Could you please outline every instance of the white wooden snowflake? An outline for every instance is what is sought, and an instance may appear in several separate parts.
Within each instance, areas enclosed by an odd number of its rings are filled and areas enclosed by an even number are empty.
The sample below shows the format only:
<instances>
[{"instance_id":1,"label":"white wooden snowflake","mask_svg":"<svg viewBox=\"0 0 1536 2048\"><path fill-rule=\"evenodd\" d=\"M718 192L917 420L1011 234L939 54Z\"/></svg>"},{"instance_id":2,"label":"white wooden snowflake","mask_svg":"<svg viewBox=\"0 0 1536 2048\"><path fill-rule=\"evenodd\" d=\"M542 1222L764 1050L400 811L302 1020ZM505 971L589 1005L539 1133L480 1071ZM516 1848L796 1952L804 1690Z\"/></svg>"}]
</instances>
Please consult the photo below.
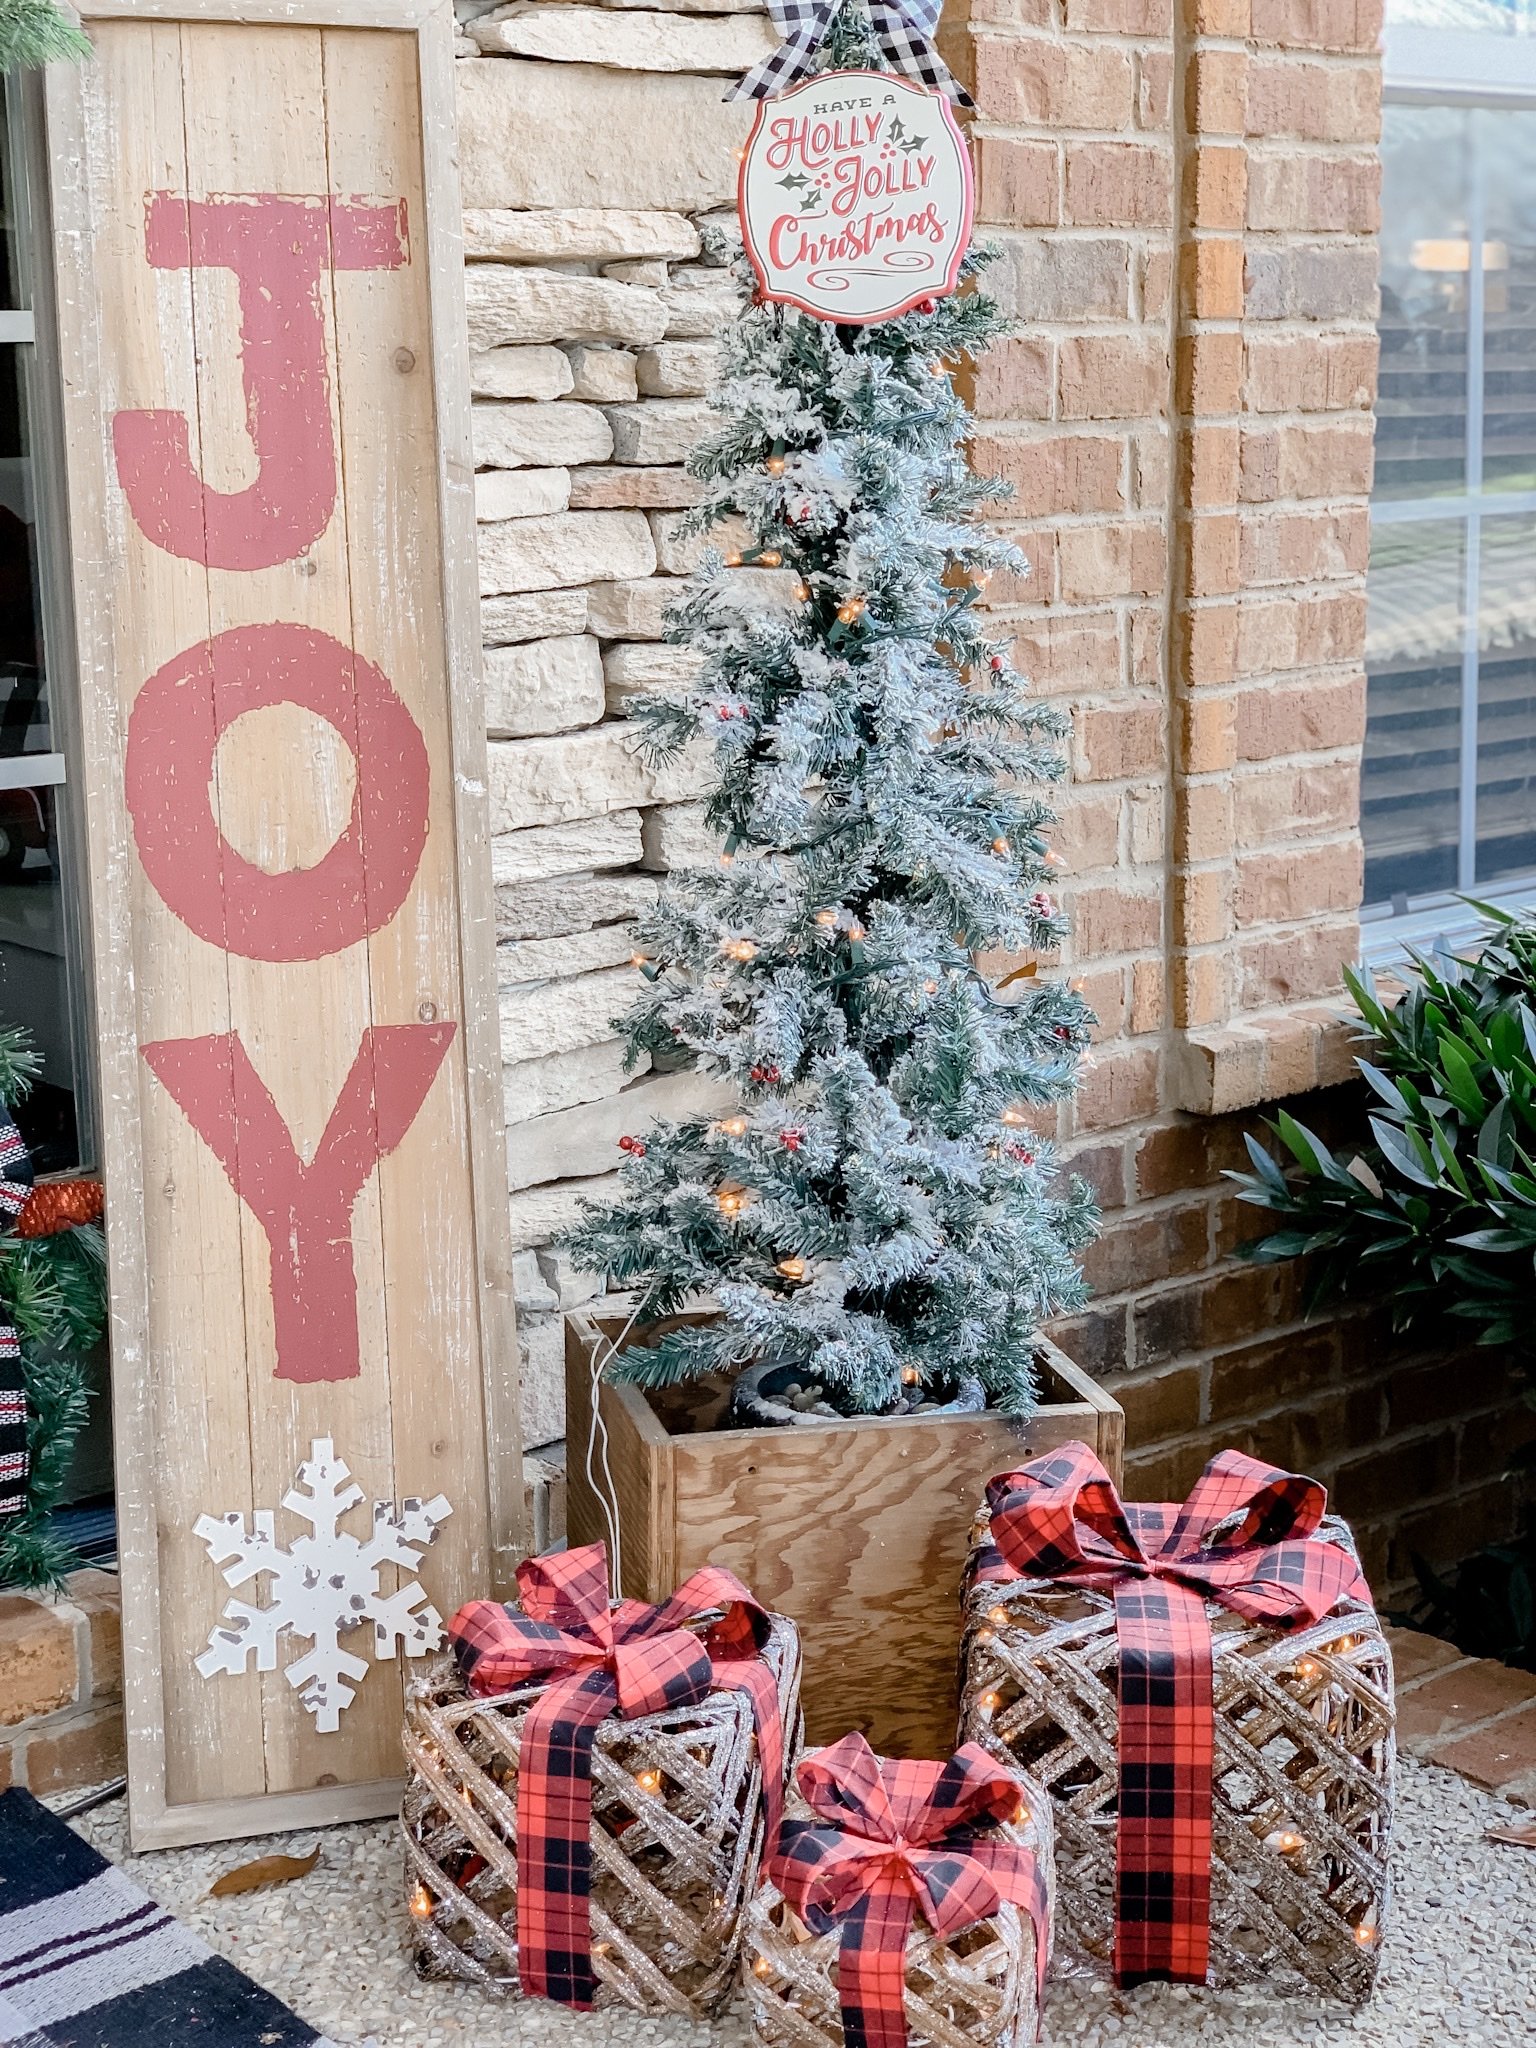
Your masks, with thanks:
<instances>
[{"instance_id":1,"label":"white wooden snowflake","mask_svg":"<svg viewBox=\"0 0 1536 2048\"><path fill-rule=\"evenodd\" d=\"M337 1527L341 1517L365 1497L328 1439L316 1439L282 1505L312 1526L285 1551L275 1540L273 1511L254 1510L250 1534L239 1511L200 1517L194 1530L232 1587L263 1573L270 1574L272 1600L262 1608L231 1599L195 1665L204 1677L245 1671L253 1655L258 1671L276 1669L278 1637L284 1632L313 1639L310 1651L284 1668L320 1732L334 1732L368 1665L341 1647L340 1636L371 1622L375 1660L393 1657L397 1643L406 1655L419 1656L441 1645L442 1619L413 1578L387 1596L378 1589L379 1568L391 1562L410 1575L418 1568L417 1549L430 1545L452 1508L445 1497L373 1503L373 1536L365 1543Z\"/></svg>"}]
</instances>

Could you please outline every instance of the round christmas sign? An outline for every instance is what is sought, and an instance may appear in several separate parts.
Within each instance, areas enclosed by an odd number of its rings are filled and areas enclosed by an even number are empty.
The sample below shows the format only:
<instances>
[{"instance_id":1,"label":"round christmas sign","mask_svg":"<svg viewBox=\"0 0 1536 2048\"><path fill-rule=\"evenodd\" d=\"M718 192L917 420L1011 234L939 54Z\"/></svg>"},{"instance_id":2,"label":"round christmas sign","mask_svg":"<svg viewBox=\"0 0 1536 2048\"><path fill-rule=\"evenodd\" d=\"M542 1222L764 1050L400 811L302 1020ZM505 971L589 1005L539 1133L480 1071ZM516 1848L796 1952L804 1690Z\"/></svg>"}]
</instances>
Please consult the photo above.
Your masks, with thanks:
<instances>
[{"instance_id":1,"label":"round christmas sign","mask_svg":"<svg viewBox=\"0 0 1536 2048\"><path fill-rule=\"evenodd\" d=\"M947 100L896 75L865 71L823 73L760 105L739 172L738 196L744 243L765 299L789 304L822 319L855 325L886 320L954 290L972 226L973 192L968 154Z\"/></svg>"}]
</instances>

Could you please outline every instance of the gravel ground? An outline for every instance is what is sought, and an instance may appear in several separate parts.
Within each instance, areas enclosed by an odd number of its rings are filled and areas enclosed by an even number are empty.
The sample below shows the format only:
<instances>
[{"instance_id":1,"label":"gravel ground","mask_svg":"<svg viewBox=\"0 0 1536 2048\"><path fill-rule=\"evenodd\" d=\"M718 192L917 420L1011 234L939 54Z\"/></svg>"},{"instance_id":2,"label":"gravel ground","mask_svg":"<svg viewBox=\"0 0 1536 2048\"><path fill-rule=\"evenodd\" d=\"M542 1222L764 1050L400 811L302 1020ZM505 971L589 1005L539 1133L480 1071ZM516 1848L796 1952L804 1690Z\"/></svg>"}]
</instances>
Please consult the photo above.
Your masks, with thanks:
<instances>
[{"instance_id":1,"label":"gravel ground","mask_svg":"<svg viewBox=\"0 0 1536 2048\"><path fill-rule=\"evenodd\" d=\"M1083 2048L1154 2048L1197 2041L1205 2048L1280 2048L1334 2040L1356 2048L1506 2048L1536 2042L1536 1849L1487 1843L1484 1830L1497 1820L1530 1819L1441 1769L1405 1762L1401 1779L1394 1903L1375 1998L1363 2013L1148 1986L1124 1996L1093 1985L1057 1982L1049 1990L1045 2042ZM288 1887L222 1901L206 1897L212 1879L241 1861L277 1849L308 1853L314 1834L126 1857L126 1810L120 1798L73 1823L204 1938L340 2042L395 2048L595 2048L746 2048L747 2030L737 2011L713 2027L608 2012L593 2020L541 2003L510 2002L465 1985L419 1982L403 1952L401 1863L393 1821L322 1831L320 1864L311 1876Z\"/></svg>"}]
</instances>

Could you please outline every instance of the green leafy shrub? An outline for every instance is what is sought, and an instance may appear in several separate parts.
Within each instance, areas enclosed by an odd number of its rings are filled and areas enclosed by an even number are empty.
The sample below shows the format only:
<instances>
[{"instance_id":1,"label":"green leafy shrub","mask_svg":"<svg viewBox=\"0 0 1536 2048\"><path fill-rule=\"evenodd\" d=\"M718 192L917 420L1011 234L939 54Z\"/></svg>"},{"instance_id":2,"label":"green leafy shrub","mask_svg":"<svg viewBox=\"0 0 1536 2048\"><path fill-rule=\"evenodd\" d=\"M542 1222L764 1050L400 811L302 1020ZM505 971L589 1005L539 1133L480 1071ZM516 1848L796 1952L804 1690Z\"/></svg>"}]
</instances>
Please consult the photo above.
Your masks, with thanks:
<instances>
[{"instance_id":1,"label":"green leafy shrub","mask_svg":"<svg viewBox=\"0 0 1536 2048\"><path fill-rule=\"evenodd\" d=\"M1479 1343L1509 1346L1528 1371L1536 1350L1536 921L1477 904L1491 927L1476 953L1464 958L1415 957L1407 990L1394 1006L1382 1000L1369 971L1345 974L1374 1048L1357 1062L1376 1099L1368 1122L1372 1141L1344 1162L1299 1121L1282 1111L1271 1126L1290 1158L1284 1168L1250 1137L1251 1174L1233 1173L1245 1199L1284 1217L1287 1225L1248 1249L1251 1257L1274 1261L1305 1253L1313 1259L1310 1301L1363 1292L1387 1296L1397 1329L1442 1312L1475 1325Z\"/></svg>"},{"instance_id":2,"label":"green leafy shrub","mask_svg":"<svg viewBox=\"0 0 1536 2048\"><path fill-rule=\"evenodd\" d=\"M1412 1561L1421 1591L1421 1601L1402 1618L1411 1625L1445 1637L1468 1655L1496 1658L1521 1668L1536 1671L1536 1536L1527 1536L1512 1543L1493 1545L1474 1553L1450 1574L1441 1574L1417 1554Z\"/></svg>"}]
</instances>

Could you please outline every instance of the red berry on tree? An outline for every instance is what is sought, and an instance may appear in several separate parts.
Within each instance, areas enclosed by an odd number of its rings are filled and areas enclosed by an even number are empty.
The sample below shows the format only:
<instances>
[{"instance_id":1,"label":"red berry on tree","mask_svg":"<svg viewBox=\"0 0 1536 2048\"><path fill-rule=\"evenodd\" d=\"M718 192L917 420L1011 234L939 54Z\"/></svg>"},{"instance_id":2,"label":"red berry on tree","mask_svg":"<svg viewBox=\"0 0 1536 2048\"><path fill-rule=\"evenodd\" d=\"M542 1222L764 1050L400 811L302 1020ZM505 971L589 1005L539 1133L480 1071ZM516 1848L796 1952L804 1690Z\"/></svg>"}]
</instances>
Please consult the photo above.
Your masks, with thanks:
<instances>
[{"instance_id":1,"label":"red berry on tree","mask_svg":"<svg viewBox=\"0 0 1536 2048\"><path fill-rule=\"evenodd\" d=\"M781 1143L792 1152L798 1151L804 1141L804 1130L792 1128L784 1130L780 1135Z\"/></svg>"},{"instance_id":2,"label":"red berry on tree","mask_svg":"<svg viewBox=\"0 0 1536 2048\"><path fill-rule=\"evenodd\" d=\"M645 1156L647 1148L645 1142L634 1136L625 1134L618 1141L618 1148L637 1158Z\"/></svg>"}]
</instances>

